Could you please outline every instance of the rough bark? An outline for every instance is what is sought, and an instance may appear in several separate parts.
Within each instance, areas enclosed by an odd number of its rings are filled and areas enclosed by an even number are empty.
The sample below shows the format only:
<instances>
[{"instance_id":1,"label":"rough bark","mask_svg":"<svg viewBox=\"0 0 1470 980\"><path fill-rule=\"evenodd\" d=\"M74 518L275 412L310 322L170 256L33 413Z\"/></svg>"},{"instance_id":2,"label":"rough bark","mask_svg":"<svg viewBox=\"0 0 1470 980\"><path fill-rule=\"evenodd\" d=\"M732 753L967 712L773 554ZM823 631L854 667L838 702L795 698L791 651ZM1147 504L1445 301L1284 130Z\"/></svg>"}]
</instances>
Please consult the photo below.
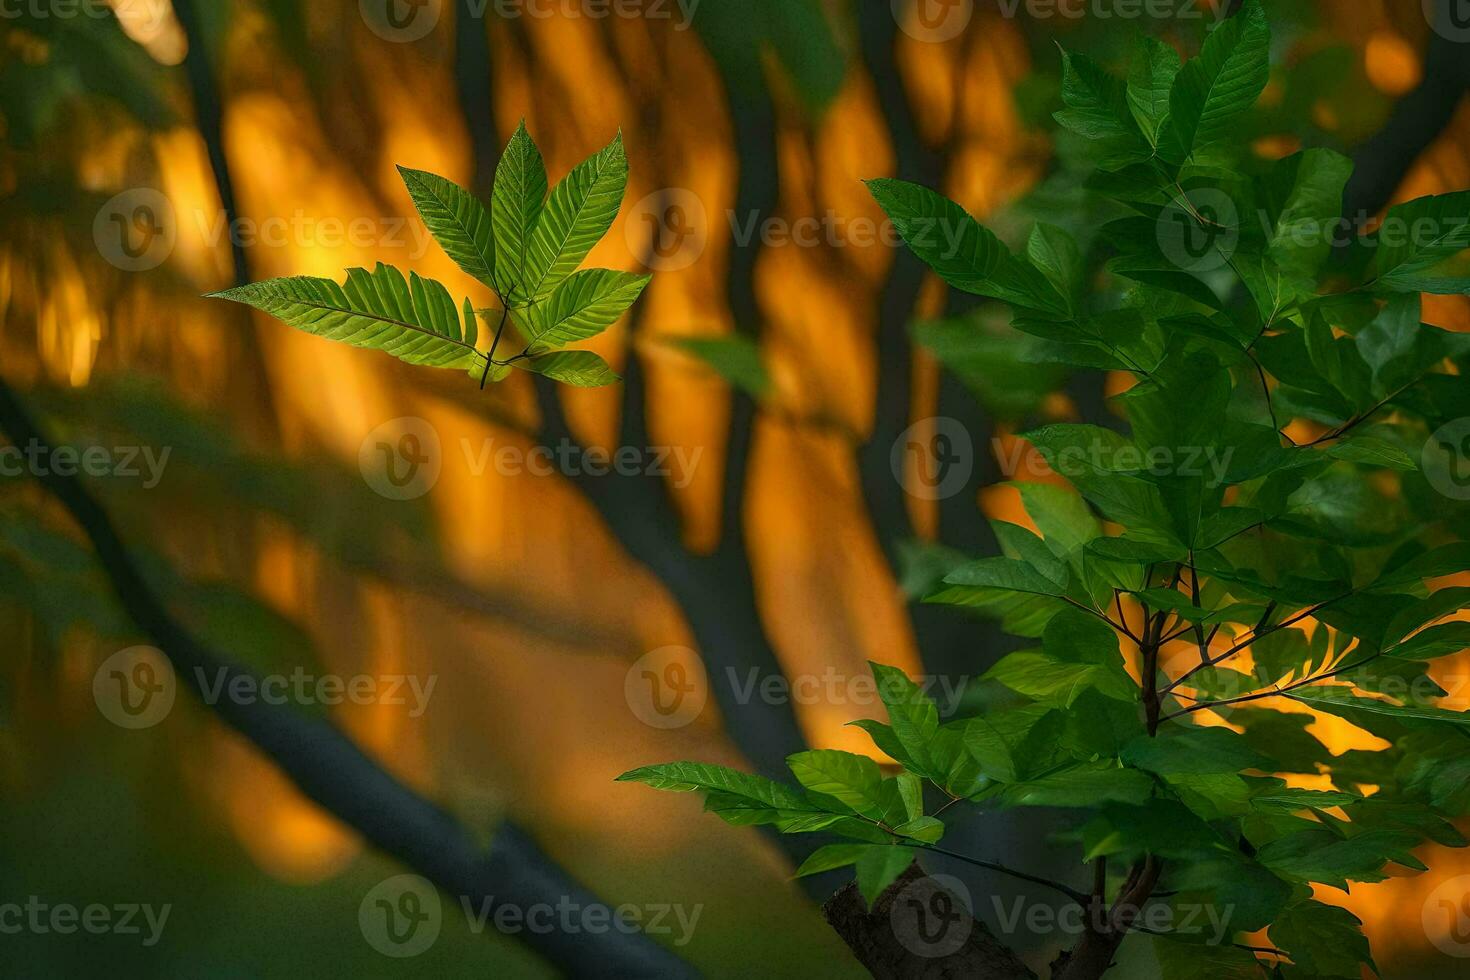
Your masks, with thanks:
<instances>
[{"instance_id":1,"label":"rough bark","mask_svg":"<svg viewBox=\"0 0 1470 980\"><path fill-rule=\"evenodd\" d=\"M854 882L846 885L822 907L826 919L868 971L878 980L1035 980L1035 974L981 922L970 916L960 899L922 871L916 862L869 908Z\"/></svg>"}]
</instances>

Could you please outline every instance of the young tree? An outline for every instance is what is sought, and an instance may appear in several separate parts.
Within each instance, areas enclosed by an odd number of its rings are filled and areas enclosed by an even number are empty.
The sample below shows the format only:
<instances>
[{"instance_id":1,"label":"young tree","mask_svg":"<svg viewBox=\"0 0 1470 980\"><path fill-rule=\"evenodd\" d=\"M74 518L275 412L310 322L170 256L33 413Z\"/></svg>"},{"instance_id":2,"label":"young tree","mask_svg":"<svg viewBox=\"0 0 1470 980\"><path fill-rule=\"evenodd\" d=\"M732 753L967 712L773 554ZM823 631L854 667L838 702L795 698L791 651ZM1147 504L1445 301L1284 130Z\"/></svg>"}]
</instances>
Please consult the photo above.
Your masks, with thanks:
<instances>
[{"instance_id":1,"label":"young tree","mask_svg":"<svg viewBox=\"0 0 1470 980\"><path fill-rule=\"evenodd\" d=\"M875 179L868 186L910 248L953 288L1007 304L1044 361L1132 376L1118 402L1126 432L1090 425L1049 425L1026 436L1071 487L1021 485L1028 514L1038 531L996 522L1002 555L952 564L927 599L996 618L1037 645L1006 656L984 676L993 696L977 715L942 720L935 704L897 668L872 665L890 722L856 721L899 769L891 776L871 757L830 750L799 752L786 760L799 787L694 761L644 767L619 778L704 795L707 808L730 823L839 836L802 864L800 875L853 866L861 896L890 914L828 915L875 973L949 961L997 975L1025 975L1019 959L982 931L954 943L924 927L925 900L900 905L894 895L926 884L913 861L934 852L1034 881L1037 877L945 850L945 815L1041 807L1077 816L1065 841L1093 870L1090 890L1047 882L1083 909L1081 937L1052 970L1067 979L1102 976L1131 932L1150 932L1164 976L1356 977L1371 954L1353 915L1313 897L1313 887L1380 881L1388 864L1424 869L1411 852L1424 841L1465 845L1449 820L1470 811L1470 715L1444 708L1428 662L1466 648L1470 624L1443 621L1466 606L1470 591L1434 583L1470 568L1459 460L1470 403L1457 371L1470 359L1468 339L1422 323L1421 293L1470 293L1454 262L1470 244L1470 192L1397 205L1372 235L1356 236L1340 219L1351 162L1322 148L1267 162L1250 152L1243 123L1268 82L1270 31L1259 0L1251 0L1186 62L1160 41L1140 38L1124 81L1082 55L1065 54L1061 125L1096 145L1094 187L1123 214L1098 230L1109 261L1096 273L1070 234L1042 222L1018 254L942 195L903 180ZM489 208L444 178L402 171L423 220L453 259L497 297L491 311L454 301L442 285L386 267L349 271L346 283L297 276L220 292L319 336L390 353L414 364L465 370L482 385L519 369L578 386L618 380L595 353L564 348L608 328L639 296L647 276L577 268L614 219L627 177L620 140L579 166L549 194L541 159L523 126L500 161ZM1308 730L1309 710L1335 715L1384 740L1387 748L1333 756ZM481 318L495 327L485 351L479 341Z\"/></svg>"},{"instance_id":2,"label":"young tree","mask_svg":"<svg viewBox=\"0 0 1470 980\"><path fill-rule=\"evenodd\" d=\"M1186 62L1162 42L1140 38L1125 81L1083 56L1065 54L1061 125L1096 145L1094 186L1126 214L1099 229L1111 258L1096 279L1068 233L1040 223L1018 254L940 194L896 179L868 183L910 248L953 288L1010 305L1015 328L1044 340L1044 359L1133 376L1117 403L1128 430L1052 424L1026 436L1077 493L1039 484L1020 488L1038 533L997 522L1003 555L953 566L927 600L989 614L1039 645L1005 656L984 678L1006 693L979 716L942 721L934 703L898 669L872 666L890 723L856 721L900 768L891 777L870 757L821 749L788 759L797 787L693 761L644 767L619 778L704 795L707 809L731 823L843 837L812 855L800 875L854 865L861 896L892 911L840 931L871 967L903 962L893 943L862 935L863 929L905 929L891 889L915 884L911 863L941 847L951 809L1059 808L1078 817L1065 842L1094 869L1091 892L1056 887L1085 908L1081 938L1053 964L1054 977L1100 977L1129 933L1149 930L1164 976L1357 977L1372 958L1355 916L1313 897L1313 887L1383 880L1390 864L1425 870L1412 851L1425 841L1464 846L1450 819L1470 813L1470 714L1443 707L1428 662L1470 646L1470 622L1443 622L1470 603L1470 591L1435 582L1470 569L1461 471L1469 393L1458 374L1470 357L1470 339L1421 322L1421 293L1470 294L1454 260L1470 243L1470 192L1398 204L1373 234L1357 237L1340 218L1351 162L1323 148L1265 162L1250 152L1243 123L1268 82L1270 30L1260 2L1251 0ZM1333 755L1309 731L1305 709L1337 716L1382 739L1387 748ZM915 956L975 958L974 944L950 951L920 921L900 941ZM1004 948L984 942L997 976L1023 970ZM1225 927L1213 935L1193 924L1203 908ZM1242 939L1265 929L1269 947Z\"/></svg>"}]
</instances>

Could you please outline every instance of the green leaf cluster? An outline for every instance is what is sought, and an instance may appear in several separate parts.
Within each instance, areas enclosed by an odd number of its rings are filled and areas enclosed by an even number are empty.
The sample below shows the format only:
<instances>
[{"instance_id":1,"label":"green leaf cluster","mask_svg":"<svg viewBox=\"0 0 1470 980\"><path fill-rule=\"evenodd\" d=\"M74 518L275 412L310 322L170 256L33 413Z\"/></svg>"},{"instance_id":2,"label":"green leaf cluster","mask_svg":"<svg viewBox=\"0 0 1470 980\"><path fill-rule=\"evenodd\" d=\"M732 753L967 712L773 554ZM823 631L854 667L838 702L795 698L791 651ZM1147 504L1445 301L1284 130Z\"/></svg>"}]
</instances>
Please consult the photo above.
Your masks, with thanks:
<instances>
[{"instance_id":1,"label":"green leaf cluster","mask_svg":"<svg viewBox=\"0 0 1470 980\"><path fill-rule=\"evenodd\" d=\"M611 227L626 191L628 168L621 136L576 167L548 193L548 180L541 154L522 123L499 160L489 206L450 180L427 172L398 168L422 221L447 254L467 274L494 293L498 308L478 310L468 297L457 303L441 283L381 264L374 270L350 269L343 285L324 278L296 276L240 286L211 295L251 305L305 332L358 347L384 351L410 364L465 370L482 383L501 380L516 368L578 387L598 387L620 380L599 354L566 346L595 337L617 321L642 293L649 276L603 269L578 270L586 256ZM486 350L481 350L479 319L495 325Z\"/></svg>"},{"instance_id":2,"label":"green leaf cluster","mask_svg":"<svg viewBox=\"0 0 1470 980\"><path fill-rule=\"evenodd\" d=\"M1313 899L1313 889L1379 881L1396 869L1424 870L1415 850L1427 842L1465 846L1452 821L1470 814L1470 716L1430 677L1434 662L1470 646L1470 627L1456 619L1470 593L1446 580L1470 569L1467 507L1434 471L1443 426L1470 415L1468 339L1423 322L1422 293L1470 293L1463 255L1470 243L1470 191L1399 204L1373 233L1343 225L1343 193L1353 165L1338 153L1313 147L1279 160L1261 158L1249 143L1256 103L1271 78L1271 32L1260 0L1249 0L1187 60L1161 41L1140 38L1123 75L1064 51L1059 124L1095 149L1087 190L1110 217L1083 240L1044 220L1016 247L934 190L888 177L867 184L909 248L953 289L1007 308L1026 363L1126 373L1132 383L1113 401L1123 425L1049 424L1024 435L1069 486L1018 484L1031 527L994 522L999 555L967 557L936 547L922 553L925 600L998 619L1009 632L1034 641L989 667L980 714L946 720L897 670L875 666L890 722L858 721L899 772L838 752L792 757L802 791L738 807L725 790L656 766L624 776L666 788L703 788L722 817L738 811L789 832L820 829L845 836L807 870L856 864L867 895L904 866L894 849L924 853L914 821L936 837L944 828L899 787L916 779L947 814L1041 807L1066 811L1079 861L1109 860L1111 897L1130 867L1159 866L1159 896L1232 915L1223 947L1174 934L1156 938L1165 977L1260 976L1254 956L1235 937L1267 928L1286 976L1356 977L1371 958L1356 918ZM1333 755L1309 730L1310 712L1336 716L1383 740L1381 749ZM945 363L960 366L994 345L978 318L945 323Z\"/></svg>"}]
</instances>

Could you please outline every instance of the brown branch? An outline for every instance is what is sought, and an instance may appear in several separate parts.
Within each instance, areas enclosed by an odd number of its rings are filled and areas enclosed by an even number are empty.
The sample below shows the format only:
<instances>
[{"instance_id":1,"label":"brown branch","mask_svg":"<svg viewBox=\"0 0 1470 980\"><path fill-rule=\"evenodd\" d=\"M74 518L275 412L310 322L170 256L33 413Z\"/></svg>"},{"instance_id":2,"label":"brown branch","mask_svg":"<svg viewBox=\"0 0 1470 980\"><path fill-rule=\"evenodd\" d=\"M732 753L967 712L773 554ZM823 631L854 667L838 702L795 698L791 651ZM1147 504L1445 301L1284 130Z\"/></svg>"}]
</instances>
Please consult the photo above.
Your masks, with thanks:
<instances>
[{"instance_id":1,"label":"brown branch","mask_svg":"<svg viewBox=\"0 0 1470 980\"><path fill-rule=\"evenodd\" d=\"M179 625L145 578L106 513L75 476L63 476L50 467L35 477L84 531L122 607L169 660L175 671L221 720L269 758L302 793L381 850L403 862L450 895L493 907L520 907L568 901L612 910L540 852L527 834L510 824L502 826L487 854L453 818L390 775L329 722L262 700L204 699L203 678L222 677L227 691L237 678L252 680L247 671L221 658ZM626 934L614 929L598 936L527 930L514 934L562 970L578 975L612 970L630 975L693 975L688 966L640 933ZM14 445L37 445L49 456L51 447L7 383L0 377L0 428Z\"/></svg>"}]
</instances>

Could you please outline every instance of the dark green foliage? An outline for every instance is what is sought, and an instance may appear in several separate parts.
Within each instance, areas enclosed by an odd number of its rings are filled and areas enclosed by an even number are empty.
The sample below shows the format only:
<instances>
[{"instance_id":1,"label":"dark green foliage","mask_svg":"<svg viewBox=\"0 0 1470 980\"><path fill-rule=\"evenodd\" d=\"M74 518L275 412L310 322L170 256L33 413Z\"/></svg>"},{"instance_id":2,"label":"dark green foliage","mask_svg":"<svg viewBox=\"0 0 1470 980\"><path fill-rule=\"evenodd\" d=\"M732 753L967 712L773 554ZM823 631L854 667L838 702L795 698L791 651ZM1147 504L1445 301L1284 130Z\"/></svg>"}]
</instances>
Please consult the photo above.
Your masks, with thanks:
<instances>
[{"instance_id":1,"label":"dark green foliage","mask_svg":"<svg viewBox=\"0 0 1470 980\"><path fill-rule=\"evenodd\" d=\"M1221 947L1156 938L1166 978L1266 975L1249 950L1232 946L1236 933L1268 928L1288 976L1355 977L1371 959L1356 918L1311 899L1311 886L1380 881L1392 866L1422 868L1412 851L1427 841L1463 846L1449 821L1470 812L1470 714L1439 701L1445 693L1426 676L1429 661L1465 650L1470 627L1442 621L1466 607L1470 591L1435 582L1470 568L1463 499L1429 471L1440 450L1430 434L1469 413L1460 376L1470 359L1465 338L1422 323L1420 292L1470 293L1459 259L1470 243L1470 194L1429 198L1394 207L1383 228L1335 256L1343 192L1352 164L1328 149L1264 161L1249 149L1254 105L1269 80L1270 31L1259 0L1251 0L1186 62L1155 40L1138 43L1125 80L1080 55L1064 54L1060 125L1090 142L1100 165L1088 183L1122 215L1087 233L1107 259L1094 281L1073 235L1043 221L1019 251L931 189L888 178L868 184L910 248L954 289L1007 304L1027 362L1130 373L1134 384L1114 401L1127 430L1052 424L1026 436L1076 492L1021 484L1026 509L1041 533L997 523L1002 555L949 562L927 601L976 609L1038 643L1002 658L982 680L1011 692L978 717L943 722L934 703L894 668L874 667L891 723L858 722L902 769L896 777L856 754L808 753L790 760L801 790L758 784L781 804L730 810L721 791L679 775L691 765L645 767L622 777L666 788L705 790L722 818L848 837L820 851L803 872L854 864L869 899L944 832L913 783L927 782L941 801L980 808L1055 807L1077 812L1077 857L1162 862L1158 892L1232 912ZM1386 749L1333 756L1306 729L1306 708L1340 717L1386 741ZM964 331L984 328L958 320L935 334L963 374ZM1293 789L1290 774L1325 777L1332 790Z\"/></svg>"}]
</instances>

